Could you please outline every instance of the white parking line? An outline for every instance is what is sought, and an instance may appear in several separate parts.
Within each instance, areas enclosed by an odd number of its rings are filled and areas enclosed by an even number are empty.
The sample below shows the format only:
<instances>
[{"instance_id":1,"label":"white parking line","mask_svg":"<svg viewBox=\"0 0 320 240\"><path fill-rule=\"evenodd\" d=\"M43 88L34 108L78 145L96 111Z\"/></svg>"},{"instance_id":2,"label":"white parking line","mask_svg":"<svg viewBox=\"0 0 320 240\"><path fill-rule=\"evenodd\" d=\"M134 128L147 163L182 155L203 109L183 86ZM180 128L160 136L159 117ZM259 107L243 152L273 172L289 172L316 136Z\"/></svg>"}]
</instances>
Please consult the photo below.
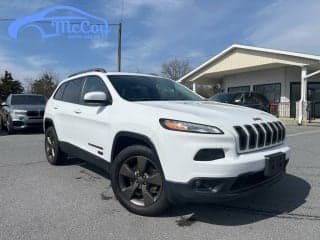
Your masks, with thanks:
<instances>
[{"instance_id":1,"label":"white parking line","mask_svg":"<svg viewBox=\"0 0 320 240\"><path fill-rule=\"evenodd\" d=\"M309 134L320 133L320 130L315 130L317 131L308 131L300 132L286 135L289 137L302 135Z\"/></svg>"}]
</instances>

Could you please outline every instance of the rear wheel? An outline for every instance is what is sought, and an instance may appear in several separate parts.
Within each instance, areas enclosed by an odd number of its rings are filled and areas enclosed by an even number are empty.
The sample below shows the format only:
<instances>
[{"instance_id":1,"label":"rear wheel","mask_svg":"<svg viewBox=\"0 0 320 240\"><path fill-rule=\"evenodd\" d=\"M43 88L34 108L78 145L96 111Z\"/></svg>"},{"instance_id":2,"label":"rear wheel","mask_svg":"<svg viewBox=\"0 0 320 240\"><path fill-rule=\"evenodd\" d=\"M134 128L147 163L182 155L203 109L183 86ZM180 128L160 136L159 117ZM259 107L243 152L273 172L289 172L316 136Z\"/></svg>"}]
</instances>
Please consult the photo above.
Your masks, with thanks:
<instances>
[{"instance_id":1,"label":"rear wheel","mask_svg":"<svg viewBox=\"0 0 320 240\"><path fill-rule=\"evenodd\" d=\"M60 150L59 143L55 129L53 127L49 127L45 132L45 151L48 162L53 165L57 165L62 163L66 161L67 157L67 154Z\"/></svg>"},{"instance_id":2,"label":"rear wheel","mask_svg":"<svg viewBox=\"0 0 320 240\"><path fill-rule=\"evenodd\" d=\"M140 215L157 215L164 211L169 205L164 189L164 177L158 160L154 152L150 148L143 146L136 145L134 146L130 146L121 151L117 156L112 164L111 175L112 188L120 203L130 211Z\"/></svg>"}]
</instances>

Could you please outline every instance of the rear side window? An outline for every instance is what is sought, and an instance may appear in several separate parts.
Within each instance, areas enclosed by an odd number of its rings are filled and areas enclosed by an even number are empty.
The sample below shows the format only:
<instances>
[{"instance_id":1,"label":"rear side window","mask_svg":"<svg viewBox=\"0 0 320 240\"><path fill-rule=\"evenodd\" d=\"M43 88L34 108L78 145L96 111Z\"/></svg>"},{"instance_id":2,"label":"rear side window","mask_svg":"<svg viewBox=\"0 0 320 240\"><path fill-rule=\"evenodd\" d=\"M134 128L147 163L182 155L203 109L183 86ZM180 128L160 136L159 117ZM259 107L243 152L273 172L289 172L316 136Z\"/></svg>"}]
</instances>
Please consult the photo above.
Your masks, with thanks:
<instances>
[{"instance_id":1,"label":"rear side window","mask_svg":"<svg viewBox=\"0 0 320 240\"><path fill-rule=\"evenodd\" d=\"M264 95L255 94L255 96L261 104L266 105L270 104L269 103L269 102L266 97L262 96Z\"/></svg>"},{"instance_id":2,"label":"rear side window","mask_svg":"<svg viewBox=\"0 0 320 240\"><path fill-rule=\"evenodd\" d=\"M63 101L71 103L79 104L80 100L81 92L84 80L83 78L79 78L81 79L77 79L69 81L65 84L67 84L64 90L64 91L62 99Z\"/></svg>"},{"instance_id":3,"label":"rear side window","mask_svg":"<svg viewBox=\"0 0 320 240\"><path fill-rule=\"evenodd\" d=\"M57 91L54 96L54 99L58 100L62 100L64 91L65 88L67 83L65 83L61 85Z\"/></svg>"}]
</instances>

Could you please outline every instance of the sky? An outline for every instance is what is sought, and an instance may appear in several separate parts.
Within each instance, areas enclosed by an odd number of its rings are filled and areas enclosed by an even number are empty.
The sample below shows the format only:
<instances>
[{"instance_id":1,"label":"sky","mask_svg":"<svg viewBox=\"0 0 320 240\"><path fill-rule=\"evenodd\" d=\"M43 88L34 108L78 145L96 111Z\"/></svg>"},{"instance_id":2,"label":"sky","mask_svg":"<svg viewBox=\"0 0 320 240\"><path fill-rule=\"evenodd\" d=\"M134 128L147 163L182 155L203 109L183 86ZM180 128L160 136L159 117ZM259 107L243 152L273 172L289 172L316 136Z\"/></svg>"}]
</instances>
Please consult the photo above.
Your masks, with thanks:
<instances>
[{"instance_id":1,"label":"sky","mask_svg":"<svg viewBox=\"0 0 320 240\"><path fill-rule=\"evenodd\" d=\"M61 4L72 6L98 17L105 19L110 23L123 22L122 71L130 72L161 73L161 64L175 58L188 60L192 66L196 67L226 48L233 44L241 44L320 55L320 1L316 0L297 1L293 0L231 0L227 1L217 0L77 0L70 1L56 0L0 1L0 18L19 19L36 13L41 10ZM110 25L108 37L99 39L70 39L66 37L59 37L44 39L35 31L28 31L21 33L17 39L13 39L8 36L8 27L12 21L0 21L0 77L6 69L12 73L14 78L26 82L36 78L45 71L54 72L60 79L64 79L68 74L93 67L102 67L110 71L117 71L117 27Z\"/></svg>"}]
</instances>

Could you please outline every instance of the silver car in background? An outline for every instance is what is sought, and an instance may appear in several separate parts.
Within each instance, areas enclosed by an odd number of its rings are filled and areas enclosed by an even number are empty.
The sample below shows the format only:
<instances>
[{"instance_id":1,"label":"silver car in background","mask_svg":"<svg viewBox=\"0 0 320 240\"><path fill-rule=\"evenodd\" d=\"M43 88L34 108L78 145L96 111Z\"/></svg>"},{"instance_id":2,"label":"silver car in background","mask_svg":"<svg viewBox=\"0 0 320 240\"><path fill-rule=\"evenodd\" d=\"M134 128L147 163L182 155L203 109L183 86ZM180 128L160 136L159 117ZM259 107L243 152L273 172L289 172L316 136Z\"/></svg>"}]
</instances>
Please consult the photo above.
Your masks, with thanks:
<instances>
[{"instance_id":1,"label":"silver car in background","mask_svg":"<svg viewBox=\"0 0 320 240\"><path fill-rule=\"evenodd\" d=\"M21 130L29 128L36 128L41 129L43 125L43 118L46 102L47 101L45 97L41 95L29 94L12 94L8 96L6 102L1 103L0 116L0 126L2 130L7 130L8 134L12 134L17 130Z\"/></svg>"}]
</instances>

